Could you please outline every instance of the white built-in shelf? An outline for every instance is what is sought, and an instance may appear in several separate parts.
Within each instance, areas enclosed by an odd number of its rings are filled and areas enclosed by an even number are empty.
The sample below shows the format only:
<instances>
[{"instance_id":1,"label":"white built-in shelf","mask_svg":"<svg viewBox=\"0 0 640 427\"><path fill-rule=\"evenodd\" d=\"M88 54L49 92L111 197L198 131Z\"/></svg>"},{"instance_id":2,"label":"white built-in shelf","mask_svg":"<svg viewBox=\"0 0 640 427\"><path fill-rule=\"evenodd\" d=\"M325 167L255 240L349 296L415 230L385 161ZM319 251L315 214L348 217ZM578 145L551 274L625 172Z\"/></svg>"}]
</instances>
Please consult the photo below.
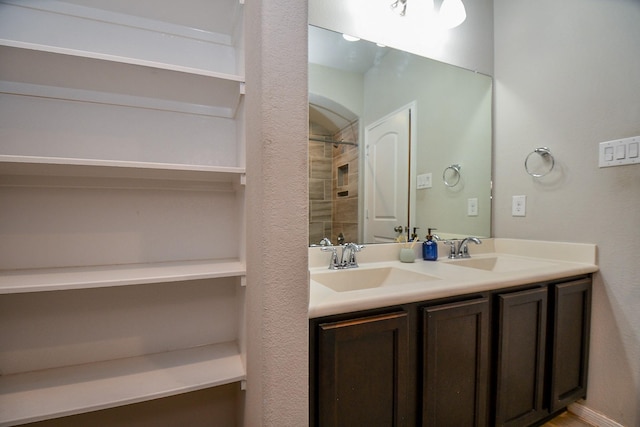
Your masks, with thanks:
<instances>
[{"instance_id":1,"label":"white built-in shelf","mask_svg":"<svg viewBox=\"0 0 640 427\"><path fill-rule=\"evenodd\" d=\"M0 57L4 58L0 72L0 92L4 93L139 107L231 118L235 116L244 88L244 71L241 36L242 20L241 5L235 0L223 0L218 3L222 11L216 19L220 28L200 29L174 23L60 1L12 0L0 0ZM176 8L189 8L185 6L176 4Z\"/></svg>"},{"instance_id":2,"label":"white built-in shelf","mask_svg":"<svg viewBox=\"0 0 640 427\"><path fill-rule=\"evenodd\" d=\"M0 376L0 426L7 426L120 406L179 394L241 381L246 377L239 349L235 341L212 345L116 360L10 375Z\"/></svg>"},{"instance_id":3,"label":"white built-in shelf","mask_svg":"<svg viewBox=\"0 0 640 427\"><path fill-rule=\"evenodd\" d=\"M95 159L85 159L54 157L10 155L0 155L0 185L3 181L2 176L46 176L69 177L110 178L121 178L151 180L165 179L169 180L209 182L229 182L233 183L244 181L245 167L237 167L177 164L126 161Z\"/></svg>"},{"instance_id":4,"label":"white built-in shelf","mask_svg":"<svg viewBox=\"0 0 640 427\"><path fill-rule=\"evenodd\" d=\"M245 264L237 260L203 260L201 261L190 261L102 266L36 269L24 270L0 270L0 294L5 294L68 290L134 285L229 277L241 277L247 274Z\"/></svg>"},{"instance_id":5,"label":"white built-in shelf","mask_svg":"<svg viewBox=\"0 0 640 427\"><path fill-rule=\"evenodd\" d=\"M129 13L84 6L61 1L15 0L0 0L0 44L14 47L144 66L206 76L230 79L243 75L243 69L238 58L238 36L241 31L241 4L236 0L222 0L216 3L220 6L218 28L192 28L155 17L151 19ZM176 8L189 7L177 4ZM109 7L108 1L103 6Z\"/></svg>"}]
</instances>

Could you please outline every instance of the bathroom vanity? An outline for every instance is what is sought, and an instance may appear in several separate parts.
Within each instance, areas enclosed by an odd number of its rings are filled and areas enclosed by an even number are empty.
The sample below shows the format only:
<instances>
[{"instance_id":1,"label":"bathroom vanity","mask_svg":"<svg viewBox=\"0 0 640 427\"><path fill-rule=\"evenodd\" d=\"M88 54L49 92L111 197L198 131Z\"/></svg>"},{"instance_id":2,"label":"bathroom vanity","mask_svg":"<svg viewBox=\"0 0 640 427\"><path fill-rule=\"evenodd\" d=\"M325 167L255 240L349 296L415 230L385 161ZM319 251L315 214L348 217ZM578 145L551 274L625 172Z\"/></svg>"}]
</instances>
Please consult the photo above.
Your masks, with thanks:
<instances>
[{"instance_id":1,"label":"bathroom vanity","mask_svg":"<svg viewBox=\"0 0 640 427\"><path fill-rule=\"evenodd\" d=\"M378 277L385 274L403 278L369 287L357 282L358 276L367 278L366 273L351 273L354 291L343 284L334 286L347 271L327 272L319 264L321 256L311 252L310 347L310 424L318 426L357 425L406 426L523 426L534 425L586 394L592 276L597 269L595 262L595 246L570 244L492 239L472 249L472 259L430 262L422 261L406 264L393 260L394 245L369 246L361 254L371 249L369 259L361 258L361 271L375 270ZM423 281L409 274L398 275L395 269L426 276ZM328 274L337 277L332 284Z\"/></svg>"}]
</instances>

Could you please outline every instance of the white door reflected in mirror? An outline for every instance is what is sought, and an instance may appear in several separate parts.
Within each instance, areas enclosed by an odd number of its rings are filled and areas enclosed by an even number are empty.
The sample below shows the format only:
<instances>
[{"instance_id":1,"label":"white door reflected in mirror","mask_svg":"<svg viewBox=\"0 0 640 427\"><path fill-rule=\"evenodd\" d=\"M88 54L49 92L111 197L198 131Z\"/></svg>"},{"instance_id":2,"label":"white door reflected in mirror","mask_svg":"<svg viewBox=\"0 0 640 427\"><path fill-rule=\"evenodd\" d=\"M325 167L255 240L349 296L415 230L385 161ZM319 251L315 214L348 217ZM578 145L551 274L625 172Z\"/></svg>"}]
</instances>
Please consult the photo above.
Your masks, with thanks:
<instances>
[{"instance_id":1,"label":"white door reflected in mirror","mask_svg":"<svg viewBox=\"0 0 640 427\"><path fill-rule=\"evenodd\" d=\"M366 150L364 183L365 189L365 220L364 229L366 242L394 242L399 234L396 230L397 224L409 225L409 214L407 201L409 192L409 178L406 166L409 162L411 130L411 113L414 107L408 106L387 116L367 127L365 131L365 138Z\"/></svg>"}]
</instances>

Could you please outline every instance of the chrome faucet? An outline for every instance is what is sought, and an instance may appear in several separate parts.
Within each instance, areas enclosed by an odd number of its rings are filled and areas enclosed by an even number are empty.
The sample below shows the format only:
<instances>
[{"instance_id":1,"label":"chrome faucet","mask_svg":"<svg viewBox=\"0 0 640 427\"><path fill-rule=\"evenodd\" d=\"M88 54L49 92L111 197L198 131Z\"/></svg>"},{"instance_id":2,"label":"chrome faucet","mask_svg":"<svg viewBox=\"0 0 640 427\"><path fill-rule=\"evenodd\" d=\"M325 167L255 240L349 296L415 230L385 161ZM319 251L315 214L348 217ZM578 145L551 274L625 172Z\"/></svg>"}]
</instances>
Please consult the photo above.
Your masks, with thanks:
<instances>
[{"instance_id":1,"label":"chrome faucet","mask_svg":"<svg viewBox=\"0 0 640 427\"><path fill-rule=\"evenodd\" d=\"M468 242L472 242L477 245L482 244L482 241L476 237L471 236L463 239L460 243L458 250L458 254L459 258L470 258L470 256L468 252Z\"/></svg>"},{"instance_id":2,"label":"chrome faucet","mask_svg":"<svg viewBox=\"0 0 640 427\"><path fill-rule=\"evenodd\" d=\"M341 245L342 251L340 258L338 257L337 250L338 247L334 246L330 246L322 247L321 250L327 252L331 252L331 257L328 269L335 270L342 269L357 268L358 264L356 258L356 253L361 251L366 246L353 243L348 243L344 245Z\"/></svg>"},{"instance_id":3,"label":"chrome faucet","mask_svg":"<svg viewBox=\"0 0 640 427\"><path fill-rule=\"evenodd\" d=\"M470 258L470 255L468 251L468 243L472 242L476 244L480 244L483 242L481 240L475 237L470 236L463 239L459 241L455 240L450 240L443 242L450 246L450 251L448 257L450 259L466 258ZM458 242L458 245L455 243Z\"/></svg>"}]
</instances>

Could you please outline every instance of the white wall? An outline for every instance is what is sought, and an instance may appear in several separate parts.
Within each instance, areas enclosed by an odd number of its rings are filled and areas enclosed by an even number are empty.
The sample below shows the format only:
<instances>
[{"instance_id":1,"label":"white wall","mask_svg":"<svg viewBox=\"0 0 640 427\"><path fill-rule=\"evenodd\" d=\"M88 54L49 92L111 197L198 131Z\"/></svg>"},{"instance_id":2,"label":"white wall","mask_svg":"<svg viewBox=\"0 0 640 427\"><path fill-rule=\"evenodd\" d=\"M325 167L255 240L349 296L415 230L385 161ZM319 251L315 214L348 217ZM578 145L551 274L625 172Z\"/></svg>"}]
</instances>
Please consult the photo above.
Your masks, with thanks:
<instances>
[{"instance_id":1,"label":"white wall","mask_svg":"<svg viewBox=\"0 0 640 427\"><path fill-rule=\"evenodd\" d=\"M490 75L493 73L492 25L493 16L491 6L493 0L476 0L464 2L468 19L461 25L451 30L439 30L428 7L432 3L428 0L408 0L406 16L401 17L389 8L393 0L381 0L373 2L369 0L309 0L309 23L318 26L340 32L346 33L389 46ZM437 11L442 0L434 0L435 8Z\"/></svg>"},{"instance_id":2,"label":"white wall","mask_svg":"<svg viewBox=\"0 0 640 427\"><path fill-rule=\"evenodd\" d=\"M592 242L598 245L600 271L594 283L589 384L586 405L625 426L640 426L640 223L640 165L598 169L598 142L640 135L640 3L636 0L544 0L534 1L495 0L495 83L494 230L497 237L527 238L559 241ZM524 173L523 161L528 153L538 146L549 146L556 160L556 170L549 176L536 180ZM527 217L515 218L510 215L511 195L527 195Z\"/></svg>"},{"instance_id":3,"label":"white wall","mask_svg":"<svg viewBox=\"0 0 640 427\"><path fill-rule=\"evenodd\" d=\"M308 199L307 165L308 159L307 34L307 2L295 0L246 1L245 8L247 57L246 61L247 185L246 189L247 219L247 386L244 426L305 426L308 422Z\"/></svg>"}]
</instances>

